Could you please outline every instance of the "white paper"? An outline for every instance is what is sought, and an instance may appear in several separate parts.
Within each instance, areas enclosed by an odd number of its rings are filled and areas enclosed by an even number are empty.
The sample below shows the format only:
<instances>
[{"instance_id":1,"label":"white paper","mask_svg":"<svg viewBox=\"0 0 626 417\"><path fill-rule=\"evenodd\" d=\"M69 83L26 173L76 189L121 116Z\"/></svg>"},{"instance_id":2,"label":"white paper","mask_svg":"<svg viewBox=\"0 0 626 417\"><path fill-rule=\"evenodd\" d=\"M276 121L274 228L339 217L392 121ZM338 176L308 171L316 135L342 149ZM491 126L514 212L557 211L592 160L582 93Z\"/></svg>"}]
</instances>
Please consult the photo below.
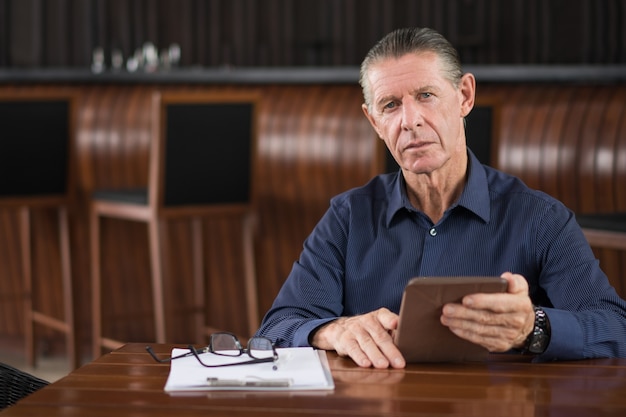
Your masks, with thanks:
<instances>
[{"instance_id":1,"label":"white paper","mask_svg":"<svg viewBox=\"0 0 626 417\"><path fill-rule=\"evenodd\" d=\"M334 383L329 370L325 352L306 347L300 348L276 348L279 360L274 363L263 363L213 368L208 368L201 365L194 356L176 359L171 362L170 372L164 390L168 392L187 391L242 390L325 390L334 389ZM217 378L221 380L252 380L256 381L289 380L291 384L287 387L217 387L207 385L207 378ZM251 359L246 354L236 357L227 357L204 352L200 357L205 364L218 364L243 362ZM173 349L171 355L175 356L187 353L188 349ZM273 369L276 364L277 370Z\"/></svg>"}]
</instances>

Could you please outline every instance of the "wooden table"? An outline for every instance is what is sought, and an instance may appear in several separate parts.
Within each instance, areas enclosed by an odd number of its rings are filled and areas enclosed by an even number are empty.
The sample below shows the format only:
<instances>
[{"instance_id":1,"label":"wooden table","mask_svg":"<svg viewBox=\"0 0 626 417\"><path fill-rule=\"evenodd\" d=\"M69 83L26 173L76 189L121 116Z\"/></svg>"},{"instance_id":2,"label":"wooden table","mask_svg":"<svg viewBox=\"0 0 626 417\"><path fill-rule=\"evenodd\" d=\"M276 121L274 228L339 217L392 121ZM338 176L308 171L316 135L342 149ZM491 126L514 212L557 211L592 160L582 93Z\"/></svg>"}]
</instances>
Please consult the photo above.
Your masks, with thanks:
<instances>
[{"instance_id":1,"label":"wooden table","mask_svg":"<svg viewBox=\"0 0 626 417\"><path fill-rule=\"evenodd\" d=\"M329 360L336 387L332 392L219 392L170 396L163 389L169 370L169 365L155 363L145 351L143 344L129 344L80 368L58 381L24 399L14 406L0 413L1 417L20 416L104 416L108 417L141 416L149 417L224 416L232 417L297 416L478 416L482 417L553 416L626 416L626 359L606 359L536 364L521 356L495 355L486 363L460 364L413 364L402 370L379 370L358 368L348 359L329 353ZM154 345L156 353L167 355L172 345Z\"/></svg>"}]
</instances>

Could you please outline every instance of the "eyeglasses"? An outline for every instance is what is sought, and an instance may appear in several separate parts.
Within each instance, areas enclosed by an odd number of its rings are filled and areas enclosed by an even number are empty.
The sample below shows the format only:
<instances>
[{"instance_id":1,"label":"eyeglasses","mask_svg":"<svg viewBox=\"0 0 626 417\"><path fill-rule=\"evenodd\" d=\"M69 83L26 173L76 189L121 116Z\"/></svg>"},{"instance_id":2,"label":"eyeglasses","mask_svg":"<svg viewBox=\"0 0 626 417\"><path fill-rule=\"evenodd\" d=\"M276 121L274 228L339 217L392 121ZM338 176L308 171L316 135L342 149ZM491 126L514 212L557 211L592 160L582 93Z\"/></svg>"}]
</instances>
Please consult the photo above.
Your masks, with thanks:
<instances>
[{"instance_id":1,"label":"eyeglasses","mask_svg":"<svg viewBox=\"0 0 626 417\"><path fill-rule=\"evenodd\" d=\"M226 332L211 333L208 347L197 349L191 345L188 346L189 352L179 355L162 359L158 358L150 346L145 347L147 351L156 362L163 363L167 363L173 360L187 357L194 356L202 366L210 368L261 363L274 362L278 361L278 355L272 342L268 339L264 337L254 337L248 340L247 348L243 348L239 340L234 334ZM219 364L205 364L199 356L204 353L211 353L222 356L237 357L246 354L252 359L246 361L233 363ZM277 369L276 364L273 369Z\"/></svg>"}]
</instances>

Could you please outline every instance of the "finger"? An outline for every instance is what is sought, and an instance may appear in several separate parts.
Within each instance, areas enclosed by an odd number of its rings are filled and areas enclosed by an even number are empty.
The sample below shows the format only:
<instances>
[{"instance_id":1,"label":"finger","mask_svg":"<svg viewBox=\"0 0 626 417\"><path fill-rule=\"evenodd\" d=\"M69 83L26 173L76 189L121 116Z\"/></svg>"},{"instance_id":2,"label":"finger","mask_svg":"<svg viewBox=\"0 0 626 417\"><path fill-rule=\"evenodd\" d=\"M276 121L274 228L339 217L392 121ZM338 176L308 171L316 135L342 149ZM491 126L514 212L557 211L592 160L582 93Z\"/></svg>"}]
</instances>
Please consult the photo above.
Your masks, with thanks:
<instances>
[{"instance_id":1,"label":"finger","mask_svg":"<svg viewBox=\"0 0 626 417\"><path fill-rule=\"evenodd\" d=\"M394 343L390 332L397 328L398 316L384 307L369 314L367 314L359 318L359 329L354 331L360 348L365 354L374 367L379 368L387 368L390 366L397 368L405 367L406 363L402 355Z\"/></svg>"},{"instance_id":2,"label":"finger","mask_svg":"<svg viewBox=\"0 0 626 417\"><path fill-rule=\"evenodd\" d=\"M380 347L371 336L367 336L362 338L358 339L359 347L362 351L367 357L367 358L375 368L379 368L381 369L388 368L390 364L384 353L382 352Z\"/></svg>"},{"instance_id":3,"label":"finger","mask_svg":"<svg viewBox=\"0 0 626 417\"><path fill-rule=\"evenodd\" d=\"M384 340L384 336L390 337L386 330L383 328L376 317L374 312L363 315L349 318L342 322L342 329L337 340L336 349L338 353L351 357L359 366L366 367L387 368L390 364L378 346L376 340Z\"/></svg>"},{"instance_id":4,"label":"finger","mask_svg":"<svg viewBox=\"0 0 626 417\"><path fill-rule=\"evenodd\" d=\"M517 337L519 330L523 325L522 316L518 314L494 314L472 320L468 319L453 319L442 316L442 322L451 329L473 334L477 335L477 337L497 337L510 338Z\"/></svg>"},{"instance_id":5,"label":"finger","mask_svg":"<svg viewBox=\"0 0 626 417\"><path fill-rule=\"evenodd\" d=\"M462 338L481 345L492 351L500 351L507 350L523 341L528 331L525 330L527 326L526 313L522 312L502 313L494 313L489 311L468 309L460 305L450 305L441 316L441 322L448 327L453 333Z\"/></svg>"},{"instance_id":6,"label":"finger","mask_svg":"<svg viewBox=\"0 0 626 417\"><path fill-rule=\"evenodd\" d=\"M529 301L528 292L528 284L525 278L518 274L513 274L509 272L505 272L500 276L507 281L507 292L503 293L480 293L467 295L462 300L463 305L470 308L489 310L497 312L508 312L515 311L521 308L527 307ZM510 298L510 296L519 296L515 298Z\"/></svg>"},{"instance_id":7,"label":"finger","mask_svg":"<svg viewBox=\"0 0 626 417\"><path fill-rule=\"evenodd\" d=\"M381 309L374 311L377 319L384 329L389 331L397 329L399 318L399 316L386 308L381 308Z\"/></svg>"},{"instance_id":8,"label":"finger","mask_svg":"<svg viewBox=\"0 0 626 417\"><path fill-rule=\"evenodd\" d=\"M375 312L377 319L382 326L383 332L373 334L374 341L391 366L395 368L403 368L406 366L406 362L403 356L393 341L393 333L397 328L399 319L398 315L385 308L381 308Z\"/></svg>"},{"instance_id":9,"label":"finger","mask_svg":"<svg viewBox=\"0 0 626 417\"><path fill-rule=\"evenodd\" d=\"M442 323L449 326L456 325L454 326L464 325L476 331L484 328L487 329L492 327L510 329L519 329L525 326L527 314L527 308L514 308L515 305L525 306L525 300L520 300L519 302L511 301L500 303L493 302L487 306L491 309L480 309L457 304L449 304L444 307L442 314ZM493 306L497 304L502 304L506 308L499 309ZM496 334L501 330L489 330L490 333ZM518 298L518 296L508 296L505 300L509 300L513 297Z\"/></svg>"},{"instance_id":10,"label":"finger","mask_svg":"<svg viewBox=\"0 0 626 417\"><path fill-rule=\"evenodd\" d=\"M358 341L358 334L362 332L358 320L352 318L344 319L346 318L336 321L339 325L334 337L334 350L341 356L347 356L354 360L356 364L362 367L369 367L372 365L368 358L367 354L362 350Z\"/></svg>"},{"instance_id":11,"label":"finger","mask_svg":"<svg viewBox=\"0 0 626 417\"><path fill-rule=\"evenodd\" d=\"M390 360L387 353L396 349L387 326L393 324L395 315L386 309L380 309L364 316L362 322L364 331L360 333L357 338L361 348L368 357L374 367L379 368L386 368L390 366Z\"/></svg>"},{"instance_id":12,"label":"finger","mask_svg":"<svg viewBox=\"0 0 626 417\"><path fill-rule=\"evenodd\" d=\"M367 355L361 348L359 344L356 339L350 339L343 342L338 342L336 349L337 353L341 356L347 356L351 358L358 366L363 367L368 367L372 366L372 362L369 359Z\"/></svg>"},{"instance_id":13,"label":"finger","mask_svg":"<svg viewBox=\"0 0 626 417\"><path fill-rule=\"evenodd\" d=\"M448 326L450 330L459 337L484 347L491 351L505 351L511 348L515 339L519 332L513 327L509 326L491 325L469 320L444 318L442 315L442 323Z\"/></svg>"},{"instance_id":14,"label":"finger","mask_svg":"<svg viewBox=\"0 0 626 417\"><path fill-rule=\"evenodd\" d=\"M511 340L501 334L495 336L478 334L465 329L461 329L451 328L450 330L459 337L478 345L482 346L491 352L504 352L510 350L512 346Z\"/></svg>"},{"instance_id":15,"label":"finger","mask_svg":"<svg viewBox=\"0 0 626 417\"><path fill-rule=\"evenodd\" d=\"M472 310L478 310L501 313L506 313L519 311L521 309L527 309L531 304L530 299L527 292L518 292L516 293L483 293L467 295L462 300L462 306Z\"/></svg>"}]
</instances>

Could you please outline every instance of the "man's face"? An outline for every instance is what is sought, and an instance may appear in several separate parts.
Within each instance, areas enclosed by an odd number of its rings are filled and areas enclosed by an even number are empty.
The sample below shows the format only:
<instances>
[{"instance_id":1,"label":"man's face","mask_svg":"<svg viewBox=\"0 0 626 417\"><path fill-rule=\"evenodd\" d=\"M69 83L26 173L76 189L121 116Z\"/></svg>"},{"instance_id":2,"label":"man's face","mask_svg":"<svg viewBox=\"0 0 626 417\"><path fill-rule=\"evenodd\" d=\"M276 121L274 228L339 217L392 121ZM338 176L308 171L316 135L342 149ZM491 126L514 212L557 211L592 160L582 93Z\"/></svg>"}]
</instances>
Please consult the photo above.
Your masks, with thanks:
<instances>
[{"instance_id":1,"label":"man's face","mask_svg":"<svg viewBox=\"0 0 626 417\"><path fill-rule=\"evenodd\" d=\"M439 59L435 53L425 52L416 54L407 54L398 59L391 58L377 63L370 68L367 77L370 87L372 101L370 113L364 104L363 110L378 134L383 140L397 162L405 170L418 174L431 173L443 166L456 155L467 152L462 118L467 115L473 106L474 94L474 81L472 76L464 75L460 88L455 88L450 81L445 78Z\"/></svg>"}]
</instances>

